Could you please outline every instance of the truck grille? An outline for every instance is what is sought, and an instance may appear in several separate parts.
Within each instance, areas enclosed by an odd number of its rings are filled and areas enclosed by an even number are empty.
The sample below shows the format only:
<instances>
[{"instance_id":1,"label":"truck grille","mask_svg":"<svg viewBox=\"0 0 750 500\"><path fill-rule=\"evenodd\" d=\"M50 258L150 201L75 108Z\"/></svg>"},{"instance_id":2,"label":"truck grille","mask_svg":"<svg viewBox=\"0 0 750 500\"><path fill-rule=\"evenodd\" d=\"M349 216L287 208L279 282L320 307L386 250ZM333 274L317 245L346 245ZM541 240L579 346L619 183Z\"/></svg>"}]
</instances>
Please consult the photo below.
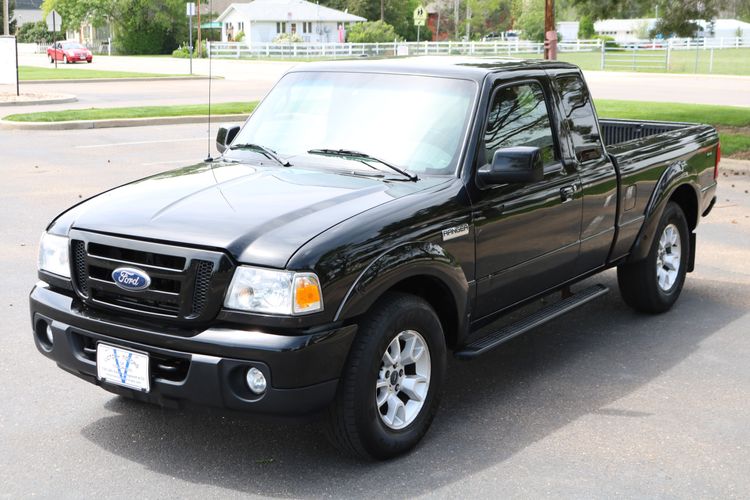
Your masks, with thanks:
<instances>
[{"instance_id":1,"label":"truck grille","mask_svg":"<svg viewBox=\"0 0 750 500\"><path fill-rule=\"evenodd\" d=\"M170 320L187 321L210 320L218 311L230 276L231 264L226 256L221 253L121 238L80 231L71 231L71 244L73 280L77 294L87 305L104 308L141 316L151 316ZM136 268L148 274L151 279L150 285L144 290L123 289L116 285L112 275L113 271L121 267Z\"/></svg>"}]
</instances>

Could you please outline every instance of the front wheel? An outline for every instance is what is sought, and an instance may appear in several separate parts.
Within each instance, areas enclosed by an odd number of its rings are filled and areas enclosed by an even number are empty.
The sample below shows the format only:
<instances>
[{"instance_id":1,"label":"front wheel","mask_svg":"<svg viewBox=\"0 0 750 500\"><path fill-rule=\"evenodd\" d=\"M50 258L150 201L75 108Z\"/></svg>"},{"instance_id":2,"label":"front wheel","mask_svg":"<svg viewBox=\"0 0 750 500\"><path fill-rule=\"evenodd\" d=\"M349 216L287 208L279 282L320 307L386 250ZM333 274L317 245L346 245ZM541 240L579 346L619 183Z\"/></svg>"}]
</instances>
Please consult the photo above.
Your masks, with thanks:
<instances>
[{"instance_id":1,"label":"front wheel","mask_svg":"<svg viewBox=\"0 0 750 500\"><path fill-rule=\"evenodd\" d=\"M336 398L329 410L328 433L334 445L343 451L365 459L386 459L400 455L415 446L428 430L437 408L446 365L446 347L441 323L432 307L421 298L403 293L394 293L386 295L363 320L350 351Z\"/></svg>"},{"instance_id":2,"label":"front wheel","mask_svg":"<svg viewBox=\"0 0 750 500\"><path fill-rule=\"evenodd\" d=\"M648 255L641 261L618 266L618 283L621 294L626 303L638 311L650 313L660 313L669 310L676 301L680 294L685 281L690 245L689 228L684 213L678 204L670 201L664 210Z\"/></svg>"}]
</instances>

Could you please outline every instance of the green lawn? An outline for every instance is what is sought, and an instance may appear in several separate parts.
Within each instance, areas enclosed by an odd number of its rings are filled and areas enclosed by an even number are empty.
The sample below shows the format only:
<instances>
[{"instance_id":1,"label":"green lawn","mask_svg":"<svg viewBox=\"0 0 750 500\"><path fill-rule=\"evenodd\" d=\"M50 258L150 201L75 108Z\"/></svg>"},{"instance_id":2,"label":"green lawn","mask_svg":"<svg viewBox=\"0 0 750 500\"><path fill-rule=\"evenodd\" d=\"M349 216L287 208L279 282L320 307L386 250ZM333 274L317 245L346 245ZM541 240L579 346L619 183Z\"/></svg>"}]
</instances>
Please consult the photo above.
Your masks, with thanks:
<instances>
[{"instance_id":1,"label":"green lawn","mask_svg":"<svg viewBox=\"0 0 750 500\"><path fill-rule=\"evenodd\" d=\"M101 70L77 68L72 65L67 65L59 62L56 70L52 64L49 68L26 66L19 66L19 78L21 81L30 80L56 80L79 79L112 78L148 78L178 76L186 76L184 75L171 75L148 73L113 71L105 71Z\"/></svg>"},{"instance_id":2,"label":"green lawn","mask_svg":"<svg viewBox=\"0 0 750 500\"><path fill-rule=\"evenodd\" d=\"M727 156L735 155L744 157L750 154L750 109L741 107L702 105L694 104L660 103L633 101L609 100L596 100L596 106L599 116L606 118L635 119L647 120L693 122L710 124L719 130L722 147L722 155Z\"/></svg>"},{"instance_id":3,"label":"green lawn","mask_svg":"<svg viewBox=\"0 0 750 500\"><path fill-rule=\"evenodd\" d=\"M633 51L625 50L618 52L608 52L604 70L613 71L624 71L715 74L740 75L750 75L750 48L739 49L714 49L713 54L713 64L711 69L710 50L671 50L669 69L665 72L666 56L666 50L657 50L639 51L635 56L636 68L633 67ZM558 54L559 60L575 64L585 70L601 70L601 52L597 50L592 52L563 52ZM523 53L519 54L511 53L511 57L535 59L542 58L541 54L531 53Z\"/></svg>"},{"instance_id":4,"label":"green lawn","mask_svg":"<svg viewBox=\"0 0 750 500\"><path fill-rule=\"evenodd\" d=\"M208 105L202 104L200 105L163 106L154 106L119 108L95 108L20 114L5 116L5 120L20 122L53 122L77 120L93 120L139 118L189 116L202 116L207 115ZM230 103L216 103L211 106L211 115L249 114L255 109L257 102L234 102Z\"/></svg>"}]
</instances>

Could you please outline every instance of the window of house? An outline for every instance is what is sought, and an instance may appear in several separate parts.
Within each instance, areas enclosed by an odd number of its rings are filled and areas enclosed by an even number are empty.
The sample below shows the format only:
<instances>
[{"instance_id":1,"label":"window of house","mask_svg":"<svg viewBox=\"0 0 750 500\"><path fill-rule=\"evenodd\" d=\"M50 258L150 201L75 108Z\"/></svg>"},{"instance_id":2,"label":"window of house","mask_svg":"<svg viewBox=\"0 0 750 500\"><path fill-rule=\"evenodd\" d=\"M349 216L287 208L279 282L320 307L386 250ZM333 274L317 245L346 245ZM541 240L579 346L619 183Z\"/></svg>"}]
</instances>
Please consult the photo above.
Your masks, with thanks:
<instances>
[{"instance_id":1,"label":"window of house","mask_svg":"<svg viewBox=\"0 0 750 500\"><path fill-rule=\"evenodd\" d=\"M276 32L279 33L286 33L286 22L277 22L276 25Z\"/></svg>"},{"instance_id":2,"label":"window of house","mask_svg":"<svg viewBox=\"0 0 750 500\"><path fill-rule=\"evenodd\" d=\"M603 154L603 150L590 97L580 77L576 76L565 76L557 79L564 113L564 120L572 138L573 146L577 160L582 163L600 158Z\"/></svg>"},{"instance_id":3,"label":"window of house","mask_svg":"<svg viewBox=\"0 0 750 500\"><path fill-rule=\"evenodd\" d=\"M304 22L303 25L303 33L308 34L312 33L312 22Z\"/></svg>"},{"instance_id":4,"label":"window of house","mask_svg":"<svg viewBox=\"0 0 750 500\"><path fill-rule=\"evenodd\" d=\"M244 22L238 22L238 31L244 31Z\"/></svg>"},{"instance_id":5,"label":"window of house","mask_svg":"<svg viewBox=\"0 0 750 500\"><path fill-rule=\"evenodd\" d=\"M291 32L292 34L296 34L297 32L297 24L295 23L291 23Z\"/></svg>"},{"instance_id":6,"label":"window of house","mask_svg":"<svg viewBox=\"0 0 750 500\"><path fill-rule=\"evenodd\" d=\"M555 144L543 90L540 84L535 82L528 82L520 84L502 87L495 93L489 114L484 139L486 154L486 163L491 163L496 150L504 148L519 146L530 146L540 148L544 165L548 165L560 159Z\"/></svg>"}]
</instances>

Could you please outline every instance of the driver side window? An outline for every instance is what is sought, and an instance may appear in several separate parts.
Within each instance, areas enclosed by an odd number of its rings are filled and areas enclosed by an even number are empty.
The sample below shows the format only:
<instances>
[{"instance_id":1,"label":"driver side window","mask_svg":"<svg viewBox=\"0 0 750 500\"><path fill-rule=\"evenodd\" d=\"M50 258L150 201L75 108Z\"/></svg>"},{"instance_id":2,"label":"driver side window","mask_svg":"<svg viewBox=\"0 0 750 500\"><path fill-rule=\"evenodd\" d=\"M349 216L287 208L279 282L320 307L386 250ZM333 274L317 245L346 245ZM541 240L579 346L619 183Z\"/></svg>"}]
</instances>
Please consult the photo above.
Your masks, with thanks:
<instances>
[{"instance_id":1,"label":"driver side window","mask_svg":"<svg viewBox=\"0 0 750 500\"><path fill-rule=\"evenodd\" d=\"M545 166L559 160L550 123L543 90L539 84L534 82L526 82L519 84L502 87L494 95L488 117L484 138L486 154L485 162L490 164L497 149L519 146L531 146L540 148L543 162Z\"/></svg>"}]
</instances>

